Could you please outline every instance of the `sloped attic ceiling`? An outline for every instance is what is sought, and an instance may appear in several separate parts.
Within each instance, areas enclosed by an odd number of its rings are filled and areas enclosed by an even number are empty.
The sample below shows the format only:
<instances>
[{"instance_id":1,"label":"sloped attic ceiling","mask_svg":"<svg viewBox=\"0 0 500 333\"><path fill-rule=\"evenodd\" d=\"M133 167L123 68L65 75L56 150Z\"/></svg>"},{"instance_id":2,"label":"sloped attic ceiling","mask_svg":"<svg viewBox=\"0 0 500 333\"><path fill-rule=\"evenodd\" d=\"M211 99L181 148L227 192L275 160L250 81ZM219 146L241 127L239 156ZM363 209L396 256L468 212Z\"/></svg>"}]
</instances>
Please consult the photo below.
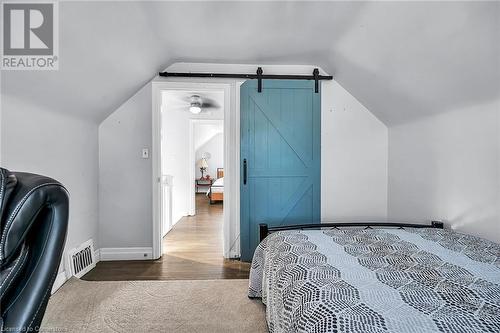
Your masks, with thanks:
<instances>
[{"instance_id":1,"label":"sloped attic ceiling","mask_svg":"<svg viewBox=\"0 0 500 333\"><path fill-rule=\"evenodd\" d=\"M315 64L334 75L335 79L384 122L391 125L428 115L499 98L500 84L500 4L496 2L422 2L418 3L404 2L363 3L359 2L259 2L255 3L201 2L60 2L60 71L6 71L2 73L2 94L24 99L53 110L101 121L161 70L177 61L284 64Z\"/></svg>"}]
</instances>

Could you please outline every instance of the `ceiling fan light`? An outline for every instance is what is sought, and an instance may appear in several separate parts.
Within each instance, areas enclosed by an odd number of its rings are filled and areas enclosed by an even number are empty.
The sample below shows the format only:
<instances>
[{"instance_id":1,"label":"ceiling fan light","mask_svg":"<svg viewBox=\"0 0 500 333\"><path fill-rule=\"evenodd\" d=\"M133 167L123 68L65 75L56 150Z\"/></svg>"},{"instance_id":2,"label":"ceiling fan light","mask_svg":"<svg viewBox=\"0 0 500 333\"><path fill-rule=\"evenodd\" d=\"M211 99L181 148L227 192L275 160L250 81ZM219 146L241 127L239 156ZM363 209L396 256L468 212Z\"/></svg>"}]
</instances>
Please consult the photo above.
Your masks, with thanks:
<instances>
[{"instance_id":1,"label":"ceiling fan light","mask_svg":"<svg viewBox=\"0 0 500 333\"><path fill-rule=\"evenodd\" d=\"M201 107L199 106L190 106L189 111L194 114L199 114L201 111Z\"/></svg>"}]
</instances>

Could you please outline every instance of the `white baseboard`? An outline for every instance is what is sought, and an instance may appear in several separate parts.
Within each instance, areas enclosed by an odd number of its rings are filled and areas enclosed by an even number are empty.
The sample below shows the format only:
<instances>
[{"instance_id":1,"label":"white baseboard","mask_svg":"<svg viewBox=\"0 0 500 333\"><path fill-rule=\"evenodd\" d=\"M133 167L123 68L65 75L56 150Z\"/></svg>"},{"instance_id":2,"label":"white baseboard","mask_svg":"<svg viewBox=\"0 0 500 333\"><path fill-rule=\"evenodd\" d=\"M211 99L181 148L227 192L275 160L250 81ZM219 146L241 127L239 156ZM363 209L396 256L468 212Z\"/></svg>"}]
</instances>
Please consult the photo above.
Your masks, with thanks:
<instances>
[{"instance_id":1,"label":"white baseboard","mask_svg":"<svg viewBox=\"0 0 500 333\"><path fill-rule=\"evenodd\" d=\"M150 260L152 257L152 247L131 247L129 248L103 248L94 250L94 254L96 261L96 263L100 261L121 260ZM64 285L64 284L69 278L66 273L66 269L57 274L51 292L52 295L60 288Z\"/></svg>"},{"instance_id":2,"label":"white baseboard","mask_svg":"<svg viewBox=\"0 0 500 333\"><path fill-rule=\"evenodd\" d=\"M52 288L51 293L52 294L53 294L68 280L65 269L62 271L57 274L57 275Z\"/></svg>"},{"instance_id":3,"label":"white baseboard","mask_svg":"<svg viewBox=\"0 0 500 333\"><path fill-rule=\"evenodd\" d=\"M152 259L152 247L129 247L127 248L101 248L99 251L100 261L123 260L148 260Z\"/></svg>"},{"instance_id":4,"label":"white baseboard","mask_svg":"<svg viewBox=\"0 0 500 333\"><path fill-rule=\"evenodd\" d=\"M101 261L100 256L100 249L95 249L94 252L94 256L96 263L100 261Z\"/></svg>"}]
</instances>

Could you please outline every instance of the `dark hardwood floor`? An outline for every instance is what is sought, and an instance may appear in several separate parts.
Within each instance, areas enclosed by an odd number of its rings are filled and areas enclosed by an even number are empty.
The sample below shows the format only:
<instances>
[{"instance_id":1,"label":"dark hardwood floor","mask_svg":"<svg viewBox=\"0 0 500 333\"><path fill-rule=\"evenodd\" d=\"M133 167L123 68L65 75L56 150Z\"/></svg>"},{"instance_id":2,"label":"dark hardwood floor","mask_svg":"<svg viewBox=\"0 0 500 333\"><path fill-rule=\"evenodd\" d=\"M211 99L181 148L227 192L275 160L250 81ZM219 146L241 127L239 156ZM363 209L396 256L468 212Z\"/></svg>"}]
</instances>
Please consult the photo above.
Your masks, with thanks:
<instances>
[{"instance_id":1,"label":"dark hardwood floor","mask_svg":"<svg viewBox=\"0 0 500 333\"><path fill-rule=\"evenodd\" d=\"M196 194L196 215L191 217L185 217L180 221L173 228L164 238L164 253L161 259L148 261L111 261L99 262L94 269L81 278L85 280L101 281L120 280L171 280L194 279L248 279L250 264L236 260L224 259L222 249L223 207L221 203L209 205L207 197L203 194Z\"/></svg>"}]
</instances>

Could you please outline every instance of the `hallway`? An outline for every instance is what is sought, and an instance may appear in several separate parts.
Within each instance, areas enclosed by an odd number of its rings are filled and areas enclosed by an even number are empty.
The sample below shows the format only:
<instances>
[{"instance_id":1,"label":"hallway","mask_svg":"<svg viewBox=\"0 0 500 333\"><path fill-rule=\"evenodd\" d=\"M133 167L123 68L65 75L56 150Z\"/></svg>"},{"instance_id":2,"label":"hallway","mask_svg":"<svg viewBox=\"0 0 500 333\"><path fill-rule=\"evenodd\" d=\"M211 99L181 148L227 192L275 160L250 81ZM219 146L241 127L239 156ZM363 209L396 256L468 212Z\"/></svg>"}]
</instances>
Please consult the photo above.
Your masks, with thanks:
<instances>
[{"instance_id":1,"label":"hallway","mask_svg":"<svg viewBox=\"0 0 500 333\"><path fill-rule=\"evenodd\" d=\"M162 258L152 261L113 261L99 262L95 268L81 279L98 281L129 280L152 280L219 279L248 279L250 264L236 260L224 259L222 253L223 204L209 205L207 197L203 194L196 194L196 215L182 218L163 239L164 251Z\"/></svg>"}]
</instances>

